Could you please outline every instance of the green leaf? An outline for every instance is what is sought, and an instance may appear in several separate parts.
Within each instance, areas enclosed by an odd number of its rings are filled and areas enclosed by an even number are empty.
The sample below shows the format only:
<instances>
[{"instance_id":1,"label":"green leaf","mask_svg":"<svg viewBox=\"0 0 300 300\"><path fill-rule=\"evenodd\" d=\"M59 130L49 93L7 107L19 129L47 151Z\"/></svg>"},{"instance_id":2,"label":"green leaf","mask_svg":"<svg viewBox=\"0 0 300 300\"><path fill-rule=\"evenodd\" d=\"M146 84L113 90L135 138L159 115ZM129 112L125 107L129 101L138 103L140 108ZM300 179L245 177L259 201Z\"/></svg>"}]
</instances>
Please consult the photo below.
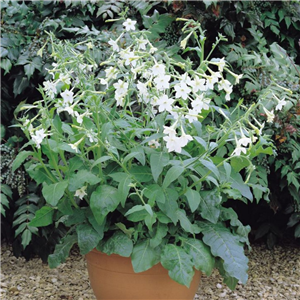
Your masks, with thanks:
<instances>
[{"instance_id":1,"label":"green leaf","mask_svg":"<svg viewBox=\"0 0 300 300\"><path fill-rule=\"evenodd\" d=\"M80 254L84 255L88 253L97 246L100 240L100 237L96 230L90 225L86 224L81 224L76 227L76 231L78 236L78 245L80 249Z\"/></svg>"},{"instance_id":2,"label":"green leaf","mask_svg":"<svg viewBox=\"0 0 300 300\"><path fill-rule=\"evenodd\" d=\"M13 171L11 172L15 172L28 157L29 156L34 154L34 152L30 151L22 151L18 153L18 154L15 158L13 162L11 170Z\"/></svg>"},{"instance_id":3,"label":"green leaf","mask_svg":"<svg viewBox=\"0 0 300 300\"><path fill-rule=\"evenodd\" d=\"M179 209L177 200L178 198L178 193L173 189L169 188L165 191L164 196L165 194L165 200L163 203L158 201L157 200L157 204L160 210L167 216L171 219L174 224L176 224L178 220L177 210Z\"/></svg>"},{"instance_id":4,"label":"green leaf","mask_svg":"<svg viewBox=\"0 0 300 300\"><path fill-rule=\"evenodd\" d=\"M62 198L66 189L68 185L68 181L62 181L57 183L51 184L49 185L45 184L42 190L42 193L47 203L53 206L56 206L61 198Z\"/></svg>"},{"instance_id":5,"label":"green leaf","mask_svg":"<svg viewBox=\"0 0 300 300\"><path fill-rule=\"evenodd\" d=\"M201 201L200 195L199 192L196 191L191 188L188 188L185 194L185 195L187 198L188 203L190 208L192 212L195 212L197 208L198 208Z\"/></svg>"},{"instance_id":6,"label":"green leaf","mask_svg":"<svg viewBox=\"0 0 300 300\"><path fill-rule=\"evenodd\" d=\"M181 209L178 209L177 212L178 219L182 228L187 232L190 233L195 234L193 233L198 233L201 231L199 230L198 230L197 226L192 224L186 215L185 211Z\"/></svg>"},{"instance_id":7,"label":"green leaf","mask_svg":"<svg viewBox=\"0 0 300 300\"><path fill-rule=\"evenodd\" d=\"M56 245L54 253L48 256L48 263L50 268L55 268L65 261L68 256L70 251L73 246L77 241L77 235L75 234L71 234L73 235L68 235L63 238L60 243Z\"/></svg>"},{"instance_id":8,"label":"green leaf","mask_svg":"<svg viewBox=\"0 0 300 300\"><path fill-rule=\"evenodd\" d=\"M163 182L163 188L165 189L174 181L182 174L185 169L184 167L178 166L172 166L167 172Z\"/></svg>"},{"instance_id":9,"label":"green leaf","mask_svg":"<svg viewBox=\"0 0 300 300\"><path fill-rule=\"evenodd\" d=\"M70 177L69 186L69 190L71 191L75 191L78 189L83 187L85 183L89 183L90 185L94 185L100 182L101 180L101 179L89 171L85 170L79 170L78 172Z\"/></svg>"},{"instance_id":10,"label":"green leaf","mask_svg":"<svg viewBox=\"0 0 300 300\"><path fill-rule=\"evenodd\" d=\"M133 247L133 243L132 241L127 235L120 231L116 231L113 235L113 236L108 239L101 248L100 250L105 253L109 255L113 254L117 254L124 257L129 257L132 253Z\"/></svg>"},{"instance_id":11,"label":"green leaf","mask_svg":"<svg viewBox=\"0 0 300 300\"><path fill-rule=\"evenodd\" d=\"M130 185L132 181L131 177L129 176L130 175L124 174L128 176L126 176L119 182L118 189L118 196L120 199L121 204L124 208L130 189Z\"/></svg>"},{"instance_id":12,"label":"green leaf","mask_svg":"<svg viewBox=\"0 0 300 300\"><path fill-rule=\"evenodd\" d=\"M167 269L170 277L177 282L188 287L189 287L194 275L193 263L192 262L192 257L184 251L184 249L180 247L173 244L167 244L164 248L163 252L161 256L161 263L163 267Z\"/></svg>"},{"instance_id":13,"label":"green leaf","mask_svg":"<svg viewBox=\"0 0 300 300\"><path fill-rule=\"evenodd\" d=\"M145 240L147 241L142 241L136 244L133 248L132 254L131 257L133 268L136 273L145 271L149 269L159 262L159 254L156 248L156 250L151 247L150 244L149 240Z\"/></svg>"},{"instance_id":14,"label":"green leaf","mask_svg":"<svg viewBox=\"0 0 300 300\"><path fill-rule=\"evenodd\" d=\"M201 225L203 235L203 239L204 243L210 246L211 252L215 257L221 257L224 261L223 265L225 270L230 276L235 278L245 284L247 282L248 276L247 272L248 268L248 258L245 256L243 246L239 241L239 239L231 233L229 229L220 224L216 224L206 223L202 222Z\"/></svg>"},{"instance_id":15,"label":"green leaf","mask_svg":"<svg viewBox=\"0 0 300 300\"><path fill-rule=\"evenodd\" d=\"M54 208L48 206L44 206L36 212L34 219L32 219L28 225L34 227L41 227L49 225L53 223L53 220Z\"/></svg>"},{"instance_id":16,"label":"green leaf","mask_svg":"<svg viewBox=\"0 0 300 300\"><path fill-rule=\"evenodd\" d=\"M151 169L145 166L135 166L129 170L131 174L135 177L137 181L142 182L147 182L151 180L152 179L152 175L150 170Z\"/></svg>"},{"instance_id":17,"label":"green leaf","mask_svg":"<svg viewBox=\"0 0 300 300\"><path fill-rule=\"evenodd\" d=\"M230 161L231 166L236 172L240 172L243 169L249 166L250 165L250 161L249 160L242 156L233 156Z\"/></svg>"},{"instance_id":18,"label":"green leaf","mask_svg":"<svg viewBox=\"0 0 300 300\"><path fill-rule=\"evenodd\" d=\"M219 171L215 164L213 162L203 159L198 160L209 170L215 175L218 180L220 176L220 175Z\"/></svg>"},{"instance_id":19,"label":"green leaf","mask_svg":"<svg viewBox=\"0 0 300 300\"><path fill-rule=\"evenodd\" d=\"M253 200L253 196L249 187L249 186L244 183L242 176L238 173L232 172L231 177L231 187L235 189L239 190L242 195L252 202Z\"/></svg>"},{"instance_id":20,"label":"green leaf","mask_svg":"<svg viewBox=\"0 0 300 300\"><path fill-rule=\"evenodd\" d=\"M14 81L13 86L13 92L15 97L23 92L29 85L29 80L25 77L19 76L18 75Z\"/></svg>"},{"instance_id":21,"label":"green leaf","mask_svg":"<svg viewBox=\"0 0 300 300\"><path fill-rule=\"evenodd\" d=\"M192 260L194 264L196 269L199 270L204 273L208 276L210 276L214 268L215 263L215 259L212 255L210 250L208 246L203 243L202 241L194 239L186 239L188 240L184 240L184 247L192 258Z\"/></svg>"},{"instance_id":22,"label":"green leaf","mask_svg":"<svg viewBox=\"0 0 300 300\"><path fill-rule=\"evenodd\" d=\"M90 201L90 206L93 213L97 222L101 225L108 214L108 213L114 211L120 203L120 199L118 197L118 190L115 188L111 186L107 185L99 185L96 190L92 193Z\"/></svg>"},{"instance_id":23,"label":"green leaf","mask_svg":"<svg viewBox=\"0 0 300 300\"><path fill-rule=\"evenodd\" d=\"M30 63L30 64L25 65L24 67L25 75L26 75L28 79L28 81L33 74L35 69L35 66L34 65Z\"/></svg>"},{"instance_id":24,"label":"green leaf","mask_svg":"<svg viewBox=\"0 0 300 300\"><path fill-rule=\"evenodd\" d=\"M24 250L29 244L32 238L32 234L30 230L28 228L24 230L21 237L22 242L21 243L23 247Z\"/></svg>"},{"instance_id":25,"label":"green leaf","mask_svg":"<svg viewBox=\"0 0 300 300\"><path fill-rule=\"evenodd\" d=\"M10 61L8 58L3 58L5 59L2 58L0 62L0 67L5 71L4 74L5 76L8 72L9 74L9 72L12 67L11 59Z\"/></svg>"},{"instance_id":26,"label":"green leaf","mask_svg":"<svg viewBox=\"0 0 300 300\"><path fill-rule=\"evenodd\" d=\"M158 246L162 243L164 237L167 235L168 231L168 226L159 222L158 222L154 229L155 230L155 234L154 234L153 238L150 239L150 245L153 249L154 248Z\"/></svg>"},{"instance_id":27,"label":"green leaf","mask_svg":"<svg viewBox=\"0 0 300 300\"><path fill-rule=\"evenodd\" d=\"M156 152L150 155L150 162L151 170L153 177L154 181L157 182L159 176L163 170L163 167L167 165L169 161L169 155L166 153L162 152L158 153Z\"/></svg>"},{"instance_id":28,"label":"green leaf","mask_svg":"<svg viewBox=\"0 0 300 300\"><path fill-rule=\"evenodd\" d=\"M220 207L221 198L219 194L215 188L214 190L210 191L205 191L201 192L201 200L200 205L199 207L201 216L205 219L215 224L218 220L220 215L220 210L219 205Z\"/></svg>"}]
</instances>

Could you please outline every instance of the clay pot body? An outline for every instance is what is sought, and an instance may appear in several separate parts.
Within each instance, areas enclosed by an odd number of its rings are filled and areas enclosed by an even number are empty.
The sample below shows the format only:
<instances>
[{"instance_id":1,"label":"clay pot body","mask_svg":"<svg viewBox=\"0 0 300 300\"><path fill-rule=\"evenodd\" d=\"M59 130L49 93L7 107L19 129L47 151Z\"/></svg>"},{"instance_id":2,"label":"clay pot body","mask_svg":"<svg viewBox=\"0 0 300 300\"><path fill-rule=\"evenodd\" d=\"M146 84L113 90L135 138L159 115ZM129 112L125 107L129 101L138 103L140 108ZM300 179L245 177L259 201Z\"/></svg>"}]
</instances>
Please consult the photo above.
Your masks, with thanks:
<instances>
[{"instance_id":1,"label":"clay pot body","mask_svg":"<svg viewBox=\"0 0 300 300\"><path fill-rule=\"evenodd\" d=\"M96 250L93 250L86 255L88 271L91 285L97 300L118 299L126 299L131 300L135 299L148 300L162 299L167 300L193 300L199 285L201 276L201 272L196 270L192 283L189 288L174 281L169 276L167 270L163 268L161 264L157 264L147 271L139 273L134 273L130 258L122 257L118 255L107 255Z\"/></svg>"}]
</instances>

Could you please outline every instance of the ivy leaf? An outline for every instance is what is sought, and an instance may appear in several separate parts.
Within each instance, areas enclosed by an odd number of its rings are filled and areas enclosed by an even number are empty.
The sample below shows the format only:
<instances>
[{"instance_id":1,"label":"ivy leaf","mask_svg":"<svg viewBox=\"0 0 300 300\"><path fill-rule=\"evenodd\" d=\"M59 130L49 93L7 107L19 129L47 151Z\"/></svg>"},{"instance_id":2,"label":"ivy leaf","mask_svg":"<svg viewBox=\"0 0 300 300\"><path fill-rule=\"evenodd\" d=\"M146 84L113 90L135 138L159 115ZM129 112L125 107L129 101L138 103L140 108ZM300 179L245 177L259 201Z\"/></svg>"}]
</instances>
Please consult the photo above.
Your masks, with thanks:
<instances>
[{"instance_id":1,"label":"ivy leaf","mask_svg":"<svg viewBox=\"0 0 300 300\"><path fill-rule=\"evenodd\" d=\"M46 226L52 224L53 220L54 208L47 206L45 206L43 207L37 211L36 212L35 216L28 225L34 227L41 227Z\"/></svg>"},{"instance_id":2,"label":"ivy leaf","mask_svg":"<svg viewBox=\"0 0 300 300\"><path fill-rule=\"evenodd\" d=\"M210 276L213 270L215 263L215 259L212 255L210 250L208 246L203 243L202 241L194 239L186 239L188 240L184 240L184 247L192 258L193 263L194 261L195 268L206 274L208 276Z\"/></svg>"},{"instance_id":3,"label":"ivy leaf","mask_svg":"<svg viewBox=\"0 0 300 300\"><path fill-rule=\"evenodd\" d=\"M180 247L173 244L167 244L164 248L163 252L161 256L161 263L163 267L167 269L170 277L177 282L186 286L189 287L194 275L193 263L192 262L192 257L184 251L184 249Z\"/></svg>"},{"instance_id":4,"label":"ivy leaf","mask_svg":"<svg viewBox=\"0 0 300 300\"><path fill-rule=\"evenodd\" d=\"M73 246L77 241L77 235L75 234L71 234L73 235L68 235L64 237L61 241L61 243L56 245L55 250L53 254L49 255L48 259L48 263L50 268L55 268L65 261L68 256L70 251Z\"/></svg>"},{"instance_id":5,"label":"ivy leaf","mask_svg":"<svg viewBox=\"0 0 300 300\"><path fill-rule=\"evenodd\" d=\"M61 198L62 198L66 189L68 185L68 181L62 181L57 183L51 184L49 185L45 184L42 190L42 193L47 203L53 206L56 206Z\"/></svg>"},{"instance_id":6,"label":"ivy leaf","mask_svg":"<svg viewBox=\"0 0 300 300\"><path fill-rule=\"evenodd\" d=\"M9 72L12 67L11 59L10 61L8 58L4 58L4 59L2 58L0 63L0 67L5 71L4 74L5 76L8 72L9 74ZM2 52L1 54L3 55ZM3 47L2 49L4 49Z\"/></svg>"},{"instance_id":7,"label":"ivy leaf","mask_svg":"<svg viewBox=\"0 0 300 300\"><path fill-rule=\"evenodd\" d=\"M133 247L133 251L131 256L133 268L136 273L145 271L149 269L159 262L159 256L157 250L158 249L154 250L150 245L150 241L146 240L138 243Z\"/></svg>"},{"instance_id":8,"label":"ivy leaf","mask_svg":"<svg viewBox=\"0 0 300 300\"><path fill-rule=\"evenodd\" d=\"M76 227L76 231L78 236L78 245L80 249L80 253L83 255L87 254L89 252L97 246L100 240L100 237L96 230L94 230L92 226L88 224L81 224Z\"/></svg>"}]
</instances>

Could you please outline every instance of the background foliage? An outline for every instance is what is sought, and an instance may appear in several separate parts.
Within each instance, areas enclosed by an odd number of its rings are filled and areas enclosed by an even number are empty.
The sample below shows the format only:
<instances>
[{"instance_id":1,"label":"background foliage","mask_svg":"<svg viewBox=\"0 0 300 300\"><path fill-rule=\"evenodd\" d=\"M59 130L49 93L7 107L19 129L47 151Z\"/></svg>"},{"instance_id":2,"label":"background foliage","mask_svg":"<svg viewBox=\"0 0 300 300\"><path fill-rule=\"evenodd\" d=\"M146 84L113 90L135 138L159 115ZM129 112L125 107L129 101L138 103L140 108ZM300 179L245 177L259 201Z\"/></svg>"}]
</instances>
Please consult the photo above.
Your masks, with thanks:
<instances>
[{"instance_id":1,"label":"background foliage","mask_svg":"<svg viewBox=\"0 0 300 300\"><path fill-rule=\"evenodd\" d=\"M41 230L27 225L32 218L34 213L44 202L40 191L31 182L24 172L22 164L14 170L12 164L19 149L24 142L24 137L14 126L14 113L22 102L32 103L40 98L36 87L44 81L47 69L52 60L49 49L44 46L47 38L46 32L54 32L56 38L79 42L89 36L98 41L97 61L105 60L108 40L120 30L106 20L118 17L119 13L127 8L127 16L137 20L140 28L145 28L150 31L153 42L163 44L169 55L174 55L179 51L180 41L184 38L177 17L190 18L200 21L206 33L208 48L215 42L218 31L228 37L228 41L223 43L216 54L230 62L235 72L244 74L244 79L235 91L236 99L243 97L248 104L265 95L267 91L273 91L279 98L286 97L290 104L276 116L274 124L266 124L266 129L274 141L277 155L272 159L257 157L256 170L251 178L256 199L254 203L239 205L233 200L231 205L236 208L244 223L251 225L253 238L265 238L270 248L282 234L291 233L295 238L300 238L300 198L299 194L300 182L299 174L300 162L299 132L300 124L299 68L300 60L300 6L298 1L130 1L126 0L112 1L62 1L1 1L1 121L1 190L2 238L14 243L15 254L28 256L37 252L42 257L46 258L66 228L61 226L51 227ZM198 59L196 53L188 57L196 64ZM264 190L255 190L256 183L266 186ZM263 123L266 119L262 113L258 117ZM268 199L270 204L266 205L262 198ZM265 99L267 106L270 99ZM234 101L229 105L236 105Z\"/></svg>"}]
</instances>

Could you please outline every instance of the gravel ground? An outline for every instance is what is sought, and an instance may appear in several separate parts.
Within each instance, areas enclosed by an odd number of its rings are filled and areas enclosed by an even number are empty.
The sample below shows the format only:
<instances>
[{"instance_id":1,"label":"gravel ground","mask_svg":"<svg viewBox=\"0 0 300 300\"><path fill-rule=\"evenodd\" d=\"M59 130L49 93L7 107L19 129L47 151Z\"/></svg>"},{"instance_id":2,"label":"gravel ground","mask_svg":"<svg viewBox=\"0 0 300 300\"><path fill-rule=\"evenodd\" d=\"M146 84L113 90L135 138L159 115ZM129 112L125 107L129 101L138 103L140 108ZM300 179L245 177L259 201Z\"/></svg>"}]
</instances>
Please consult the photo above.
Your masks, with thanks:
<instances>
[{"instance_id":1,"label":"gravel ground","mask_svg":"<svg viewBox=\"0 0 300 300\"><path fill-rule=\"evenodd\" d=\"M72 300L94 300L95 298L89 285L85 259L79 255L78 251L73 250L70 258L63 264L56 269L51 269L38 258L27 261L23 258L16 258L12 255L11 248L4 244L1 248L0 298L4 300L44 300L52 299L59 300L63 299ZM216 270L210 277L203 276L195 300L202 299L209 300L218 299L259 300L281 300L285 299L290 300L300 300L300 243L296 244L278 245L271 251L267 249L265 245L254 245L249 255L249 279L247 285L238 285L235 291L230 290L221 282L223 281Z\"/></svg>"}]
</instances>

